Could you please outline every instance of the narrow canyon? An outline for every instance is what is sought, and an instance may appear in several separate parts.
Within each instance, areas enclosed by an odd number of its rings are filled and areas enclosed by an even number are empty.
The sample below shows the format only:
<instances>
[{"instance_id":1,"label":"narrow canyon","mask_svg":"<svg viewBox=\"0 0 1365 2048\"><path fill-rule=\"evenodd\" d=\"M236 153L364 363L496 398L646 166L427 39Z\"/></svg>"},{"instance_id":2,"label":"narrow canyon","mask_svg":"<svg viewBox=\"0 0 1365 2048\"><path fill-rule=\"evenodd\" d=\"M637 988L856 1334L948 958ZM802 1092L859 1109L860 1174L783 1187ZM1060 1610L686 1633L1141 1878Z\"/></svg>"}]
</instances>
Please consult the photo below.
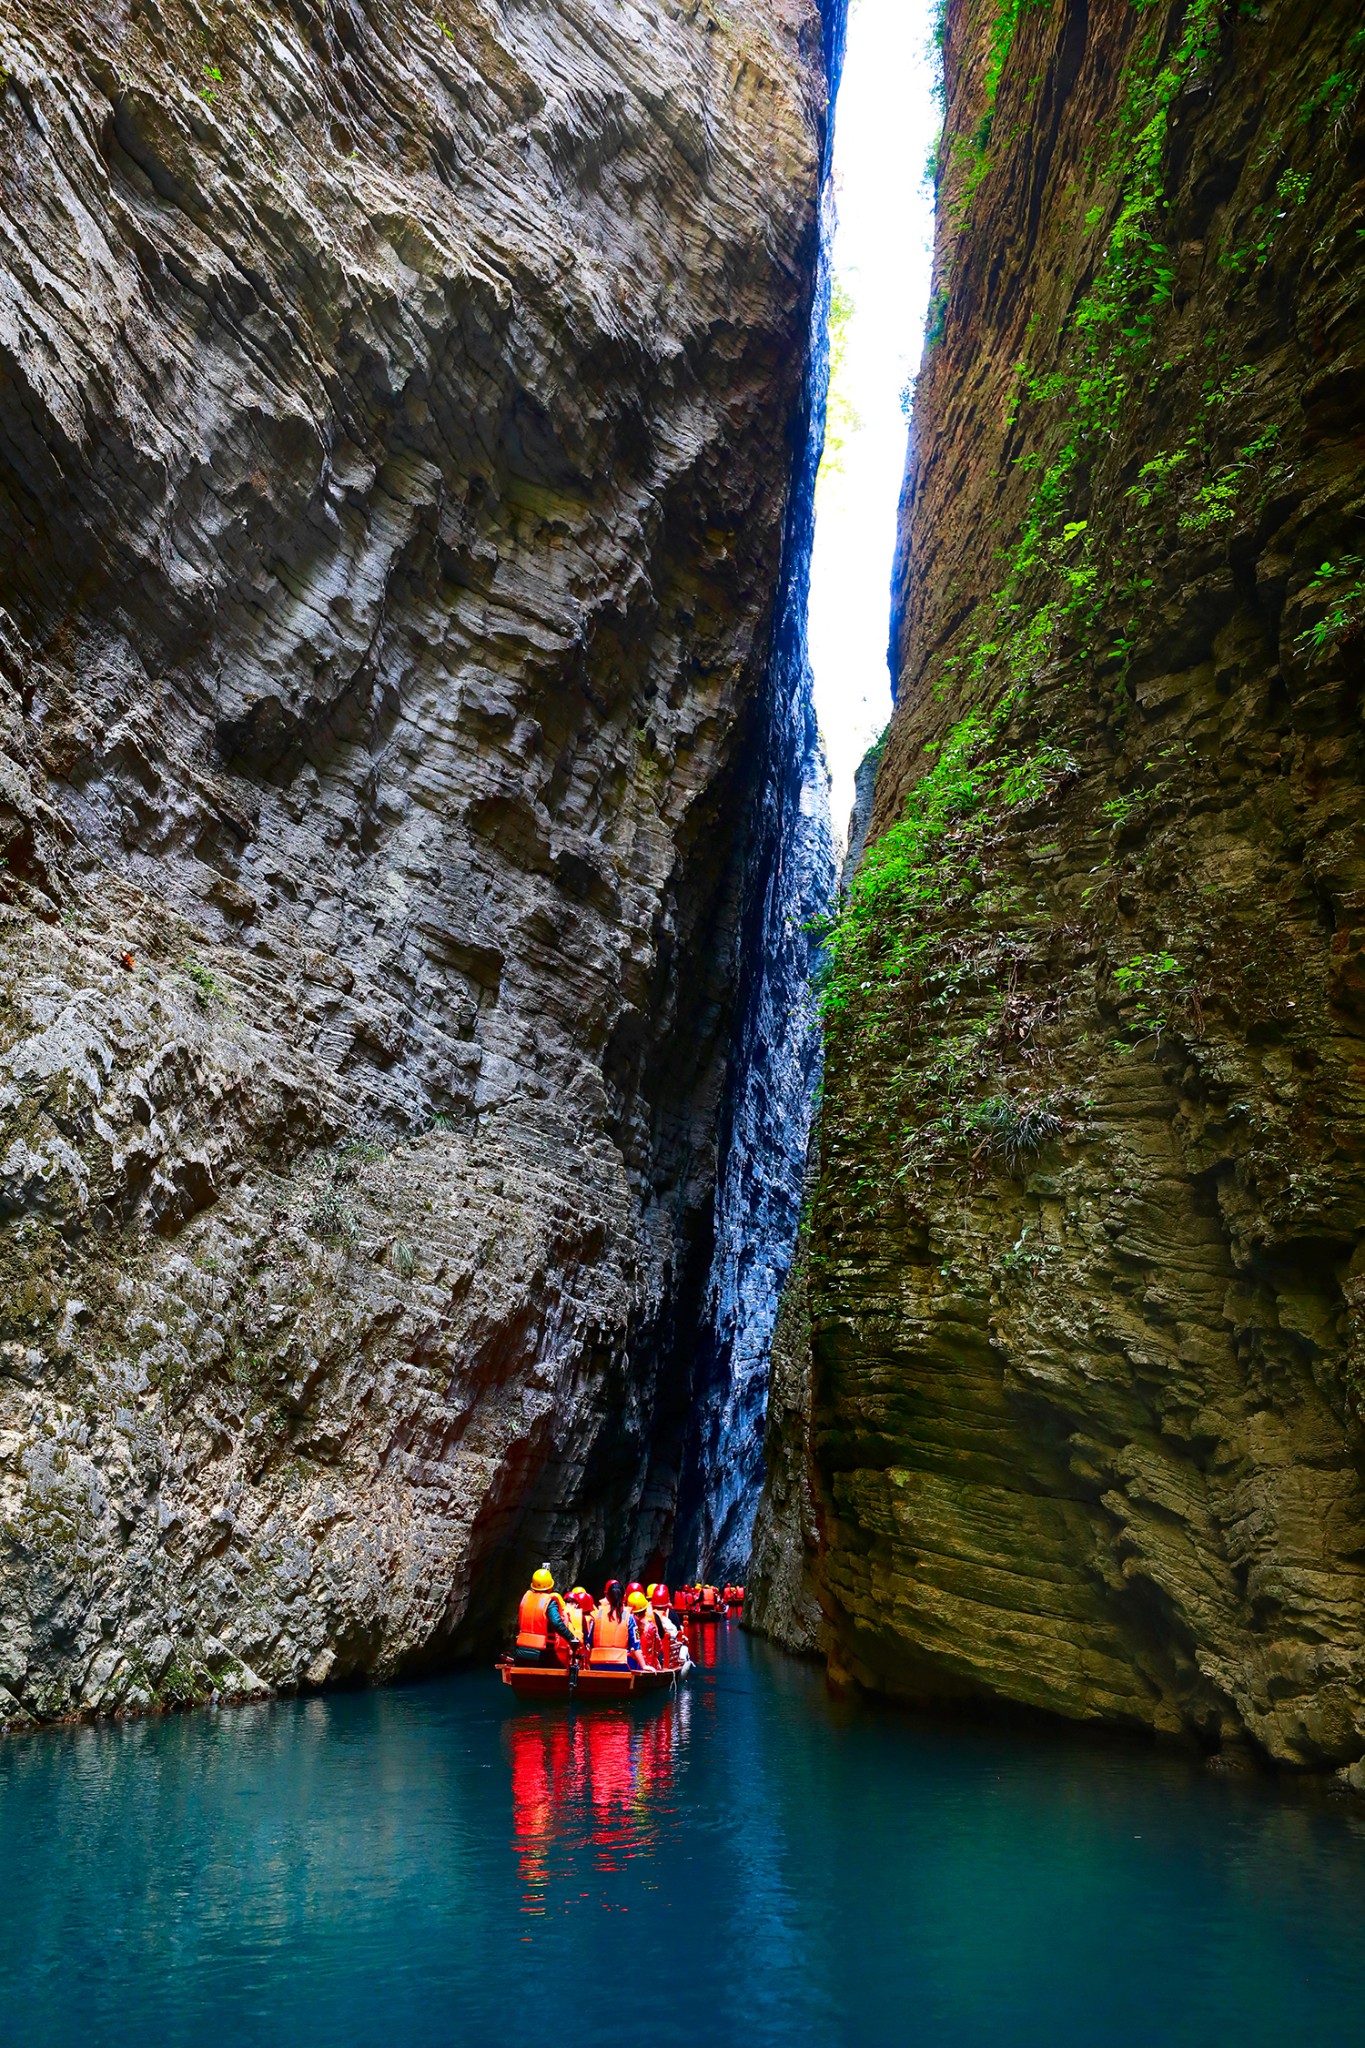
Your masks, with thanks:
<instances>
[{"instance_id":1,"label":"narrow canyon","mask_svg":"<svg viewBox=\"0 0 1365 2048\"><path fill-rule=\"evenodd\" d=\"M832 1683L960 1714L1028 1714L1150 1732L1213 1754L1365 1779L1365 29L1351 0L945 0L933 294L914 391L890 619L893 719L865 763L840 876L805 633L828 380L835 111L848 7L838 0L99 0L83 14L17 0L0 36L0 1728L391 1679L489 1655L537 1562L595 1583L610 1569L748 1579L747 1625L825 1663Z\"/></svg>"}]
</instances>

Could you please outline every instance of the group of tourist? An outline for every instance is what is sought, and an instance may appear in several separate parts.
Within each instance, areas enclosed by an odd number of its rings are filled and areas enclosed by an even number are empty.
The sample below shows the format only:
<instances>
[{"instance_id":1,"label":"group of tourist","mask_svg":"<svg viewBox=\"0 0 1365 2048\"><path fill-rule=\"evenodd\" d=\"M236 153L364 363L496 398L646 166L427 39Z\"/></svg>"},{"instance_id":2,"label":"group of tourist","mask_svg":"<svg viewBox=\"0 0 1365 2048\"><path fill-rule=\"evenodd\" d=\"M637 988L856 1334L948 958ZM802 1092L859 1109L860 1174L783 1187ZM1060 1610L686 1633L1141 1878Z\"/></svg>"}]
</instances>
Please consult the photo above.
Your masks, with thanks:
<instances>
[{"instance_id":1,"label":"group of tourist","mask_svg":"<svg viewBox=\"0 0 1365 2048\"><path fill-rule=\"evenodd\" d=\"M580 1585L565 1595L556 1590L550 1566L544 1565L533 1574L531 1585L520 1601L514 1661L525 1664L551 1663L566 1667L580 1663L594 1670L687 1670L690 1660L686 1639L671 1616L672 1597L666 1585L634 1582L624 1588L617 1579L610 1580L599 1603Z\"/></svg>"},{"instance_id":2,"label":"group of tourist","mask_svg":"<svg viewBox=\"0 0 1365 2048\"><path fill-rule=\"evenodd\" d=\"M684 1613L718 1614L742 1606L744 1599L744 1587L728 1583L722 1590L709 1583L698 1582L694 1585L681 1587L674 1596L674 1604L677 1610Z\"/></svg>"}]
</instances>

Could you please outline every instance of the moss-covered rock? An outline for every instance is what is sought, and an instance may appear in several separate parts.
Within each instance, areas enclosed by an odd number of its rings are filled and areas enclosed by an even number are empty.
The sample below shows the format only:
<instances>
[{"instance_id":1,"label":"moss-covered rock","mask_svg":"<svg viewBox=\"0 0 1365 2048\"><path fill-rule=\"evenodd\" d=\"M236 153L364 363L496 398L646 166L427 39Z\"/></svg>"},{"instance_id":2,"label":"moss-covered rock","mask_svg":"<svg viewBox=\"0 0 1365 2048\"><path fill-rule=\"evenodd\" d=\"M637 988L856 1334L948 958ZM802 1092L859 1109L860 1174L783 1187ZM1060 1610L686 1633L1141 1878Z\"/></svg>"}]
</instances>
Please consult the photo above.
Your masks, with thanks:
<instances>
[{"instance_id":1,"label":"moss-covered rock","mask_svg":"<svg viewBox=\"0 0 1365 2048\"><path fill-rule=\"evenodd\" d=\"M1365 38L1354 6L1112 0L1010 7L951 0L936 329L917 388L898 580L898 704L879 774L870 841L832 947L822 1168L809 1245L814 1467L834 1667L911 1698L983 1698L1163 1730L1305 1766L1349 1766L1365 1752L1365 1507L1361 1313L1365 1295L1365 1015L1357 943L1365 908L1365 482Z\"/></svg>"}]
</instances>

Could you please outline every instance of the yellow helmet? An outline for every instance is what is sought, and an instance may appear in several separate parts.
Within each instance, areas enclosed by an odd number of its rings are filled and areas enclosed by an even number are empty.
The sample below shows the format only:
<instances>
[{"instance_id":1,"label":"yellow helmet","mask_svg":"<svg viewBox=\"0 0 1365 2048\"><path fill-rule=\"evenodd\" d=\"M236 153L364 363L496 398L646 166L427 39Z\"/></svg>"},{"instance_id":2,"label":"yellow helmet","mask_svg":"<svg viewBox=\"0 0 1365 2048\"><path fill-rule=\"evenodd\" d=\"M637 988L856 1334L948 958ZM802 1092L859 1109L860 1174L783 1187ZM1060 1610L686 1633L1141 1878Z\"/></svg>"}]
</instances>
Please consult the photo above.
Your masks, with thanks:
<instances>
[{"instance_id":1,"label":"yellow helmet","mask_svg":"<svg viewBox=\"0 0 1365 2048\"><path fill-rule=\"evenodd\" d=\"M628 1595L628 1604L632 1611L640 1612L644 1610L648 1604L644 1593L639 1590Z\"/></svg>"},{"instance_id":2,"label":"yellow helmet","mask_svg":"<svg viewBox=\"0 0 1365 2048\"><path fill-rule=\"evenodd\" d=\"M533 1589L539 1591L547 1591L553 1589L554 1583L553 1575L547 1566L542 1566L534 1572L531 1581Z\"/></svg>"}]
</instances>

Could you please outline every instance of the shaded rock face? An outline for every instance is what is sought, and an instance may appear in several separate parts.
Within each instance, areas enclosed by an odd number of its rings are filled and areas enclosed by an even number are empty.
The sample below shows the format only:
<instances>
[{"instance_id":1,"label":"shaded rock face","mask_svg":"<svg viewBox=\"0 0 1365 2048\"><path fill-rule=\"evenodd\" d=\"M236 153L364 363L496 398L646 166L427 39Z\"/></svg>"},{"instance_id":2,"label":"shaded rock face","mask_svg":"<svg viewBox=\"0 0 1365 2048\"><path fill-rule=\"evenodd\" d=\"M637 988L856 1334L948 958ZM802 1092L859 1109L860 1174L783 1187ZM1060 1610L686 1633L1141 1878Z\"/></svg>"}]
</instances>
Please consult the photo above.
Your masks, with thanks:
<instances>
[{"instance_id":1,"label":"shaded rock face","mask_svg":"<svg viewBox=\"0 0 1365 2048\"><path fill-rule=\"evenodd\" d=\"M431 13L396 4L196 9L142 0L81 17L35 5L0 30L0 230L5 242L0 389L0 811L5 943L0 1002L0 1703L8 1720L388 1672L477 1640L540 1552L570 1572L666 1546L690 1391L687 1348L706 1274L739 935L773 730L767 660L814 277L826 102L820 16L805 0L550 0Z\"/></svg>"},{"instance_id":2,"label":"shaded rock face","mask_svg":"<svg viewBox=\"0 0 1365 2048\"><path fill-rule=\"evenodd\" d=\"M898 576L898 702L830 985L822 1169L809 1254L815 1502L833 1669L913 1699L986 1699L1164 1731L1302 1766L1351 1768L1365 1751L1362 1270L1365 1266L1365 1018L1357 962L1365 883L1360 712L1365 662L1365 38L1356 7L1070 0L1016 11L963 1L948 8L948 97L931 342L917 390Z\"/></svg>"},{"instance_id":3,"label":"shaded rock face","mask_svg":"<svg viewBox=\"0 0 1365 2048\"><path fill-rule=\"evenodd\" d=\"M744 996L732 1067L715 1212L716 1243L706 1290L673 1559L674 1571L743 1582L763 1473L762 1456L774 1327L796 1247L802 1179L822 1044L811 984L818 947L811 928L829 912L835 881L827 772L810 701L804 650L801 665L790 670L797 746L787 752L786 783L769 789L772 859L762 897L753 908L744 959L756 968Z\"/></svg>"},{"instance_id":4,"label":"shaded rock face","mask_svg":"<svg viewBox=\"0 0 1365 2048\"><path fill-rule=\"evenodd\" d=\"M815 1113L809 1135L802 1210L793 1258L773 1325L764 1420L763 1475L754 1517L744 1624L799 1655L817 1655L829 1647L829 1627L822 1609L820 1480L813 1461L812 1412L815 1376L811 1322L810 1264L813 1211L819 1191L819 1116ZM877 741L858 766L839 885L841 898L847 896L868 833L883 742ZM817 959L813 981L818 986L821 964Z\"/></svg>"},{"instance_id":5,"label":"shaded rock face","mask_svg":"<svg viewBox=\"0 0 1365 2048\"><path fill-rule=\"evenodd\" d=\"M770 1354L782 1294L795 1254L803 1179L822 1049L814 986L819 947L817 929L829 913L835 892L835 857L829 805L829 777L814 710L807 627L816 479L823 450L829 373L829 311L834 210L831 130L827 130L822 179L821 257L810 329L802 447L791 493L770 665L769 773L760 799L741 936L741 980L715 1207L715 1244L703 1307L671 1570L677 1575L700 1573L718 1581L745 1580L762 1477ZM825 69L833 102L842 66L847 18L845 0L824 0Z\"/></svg>"},{"instance_id":6,"label":"shaded rock face","mask_svg":"<svg viewBox=\"0 0 1365 2048\"><path fill-rule=\"evenodd\" d=\"M754 1516L743 1619L745 1625L799 1655L815 1656L829 1647L829 1631L822 1607L820 1558L821 1524L817 1475L812 1468L812 1405L814 1381L809 1284L809 1227L802 1227L773 1328L764 1419L763 1478ZM818 1183L818 1130L812 1134L808 1161L807 1198L812 1200Z\"/></svg>"}]
</instances>

